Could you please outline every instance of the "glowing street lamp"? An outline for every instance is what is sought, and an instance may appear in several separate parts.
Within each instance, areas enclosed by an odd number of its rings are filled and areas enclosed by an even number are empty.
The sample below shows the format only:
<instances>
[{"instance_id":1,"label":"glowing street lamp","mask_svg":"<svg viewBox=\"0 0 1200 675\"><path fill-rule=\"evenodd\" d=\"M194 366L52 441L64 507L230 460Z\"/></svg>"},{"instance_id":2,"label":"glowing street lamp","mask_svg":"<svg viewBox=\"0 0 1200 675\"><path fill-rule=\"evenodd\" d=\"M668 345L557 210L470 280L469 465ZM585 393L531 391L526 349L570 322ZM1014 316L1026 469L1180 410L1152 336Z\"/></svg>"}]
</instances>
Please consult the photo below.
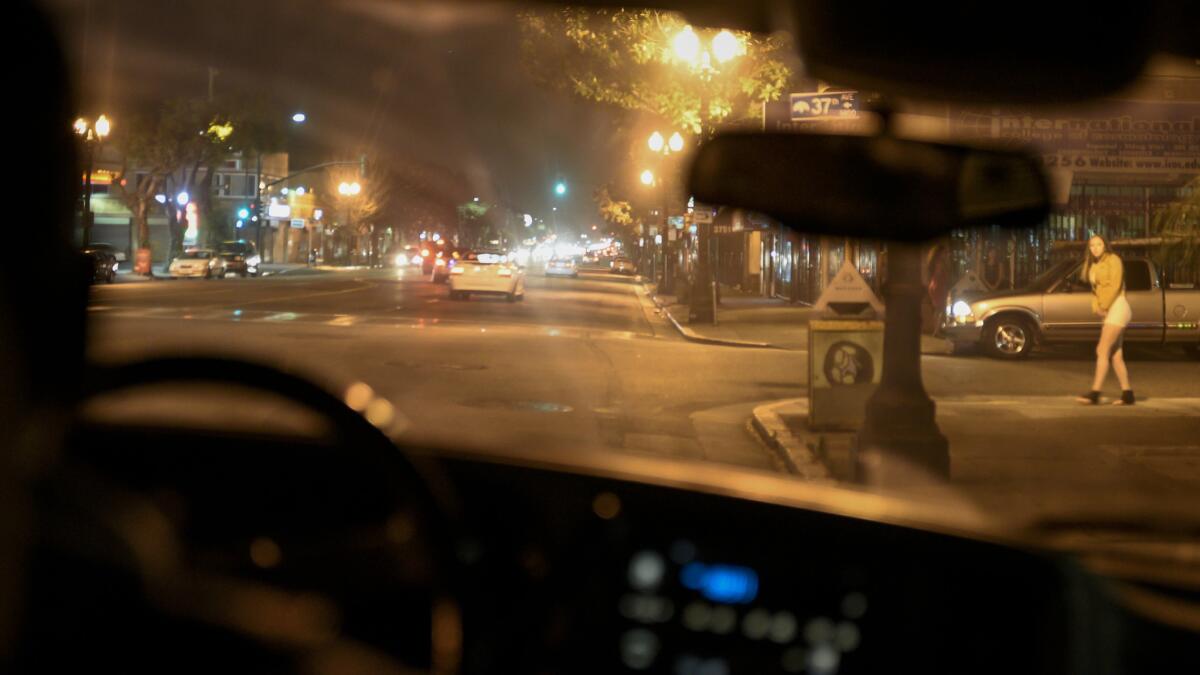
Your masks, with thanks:
<instances>
[{"instance_id":1,"label":"glowing street lamp","mask_svg":"<svg viewBox=\"0 0 1200 675\"><path fill-rule=\"evenodd\" d=\"M94 169L94 161L95 147L103 141L109 134L111 130L111 123L105 115L101 114L93 123L82 117L78 118L73 124L73 130L85 143L87 150L87 163L85 180L84 201L82 222L83 228L83 242L85 246L90 244L91 229L94 218L91 208L92 176Z\"/></svg>"},{"instance_id":2,"label":"glowing street lamp","mask_svg":"<svg viewBox=\"0 0 1200 675\"><path fill-rule=\"evenodd\" d=\"M648 145L651 150L655 152L661 152L666 144L663 136L659 131L654 131L648 139Z\"/></svg>"},{"instance_id":3,"label":"glowing street lamp","mask_svg":"<svg viewBox=\"0 0 1200 675\"><path fill-rule=\"evenodd\" d=\"M682 136L679 132L674 132L668 142L669 149L674 152L681 152L684 146L684 140Z\"/></svg>"},{"instance_id":4,"label":"glowing street lamp","mask_svg":"<svg viewBox=\"0 0 1200 675\"><path fill-rule=\"evenodd\" d=\"M647 169L642 172L640 176L640 180L643 185L650 186L654 185L655 177L652 171Z\"/></svg>"},{"instance_id":5,"label":"glowing street lamp","mask_svg":"<svg viewBox=\"0 0 1200 675\"><path fill-rule=\"evenodd\" d=\"M742 51L742 43L734 34L727 30L722 30L713 39L711 45L712 53L719 63L724 63L729 61L738 56Z\"/></svg>"},{"instance_id":6,"label":"glowing street lamp","mask_svg":"<svg viewBox=\"0 0 1200 675\"><path fill-rule=\"evenodd\" d=\"M673 49L676 56L682 60L691 64L695 64L699 58L701 47L699 37L696 35L691 26L685 26L685 28L676 35L673 41Z\"/></svg>"},{"instance_id":7,"label":"glowing street lamp","mask_svg":"<svg viewBox=\"0 0 1200 675\"><path fill-rule=\"evenodd\" d=\"M356 181L352 182L343 182L339 184L338 189L339 194L346 196L356 196L360 194L362 189L361 184Z\"/></svg>"}]
</instances>

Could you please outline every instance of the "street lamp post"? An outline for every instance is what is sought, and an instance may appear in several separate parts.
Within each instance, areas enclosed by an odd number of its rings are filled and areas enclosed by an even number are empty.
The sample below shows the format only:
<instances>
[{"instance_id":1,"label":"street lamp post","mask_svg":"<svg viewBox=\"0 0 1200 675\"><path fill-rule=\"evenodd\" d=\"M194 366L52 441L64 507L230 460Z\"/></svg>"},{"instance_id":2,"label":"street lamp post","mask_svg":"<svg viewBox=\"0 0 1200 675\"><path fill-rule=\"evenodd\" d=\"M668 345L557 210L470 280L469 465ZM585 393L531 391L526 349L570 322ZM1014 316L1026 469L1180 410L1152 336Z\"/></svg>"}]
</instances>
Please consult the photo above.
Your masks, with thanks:
<instances>
[{"instance_id":1,"label":"street lamp post","mask_svg":"<svg viewBox=\"0 0 1200 675\"><path fill-rule=\"evenodd\" d=\"M86 146L86 166L82 220L82 236L84 247L90 245L91 234L94 218L91 208L92 178L94 167L95 149L111 131L111 122L102 114L93 122L81 117L74 122L73 128L76 134L80 136Z\"/></svg>"},{"instance_id":2,"label":"street lamp post","mask_svg":"<svg viewBox=\"0 0 1200 675\"><path fill-rule=\"evenodd\" d=\"M671 293L677 272L674 262L670 220L669 215L669 192L666 185L666 172L664 165L667 157L673 153L679 153L684 149L685 143L683 136L677 131L672 133L669 139L656 129L648 138L647 145L652 152L660 155L661 159L658 163L660 171L657 180L662 213L662 232L665 239L661 251L663 259L661 285ZM651 177L652 185L654 180L653 173L647 170Z\"/></svg>"},{"instance_id":3,"label":"street lamp post","mask_svg":"<svg viewBox=\"0 0 1200 675\"><path fill-rule=\"evenodd\" d=\"M343 181L338 185L338 193L343 197L343 202L346 227L350 230L355 242L354 246L355 258L357 258L358 243L357 242L357 235L353 231L350 216L351 212L350 205L350 199L357 197L361 192L362 188L361 184L356 181L347 182Z\"/></svg>"},{"instance_id":4,"label":"street lamp post","mask_svg":"<svg viewBox=\"0 0 1200 675\"><path fill-rule=\"evenodd\" d=\"M673 46L676 57L690 66L701 79L699 121L701 142L711 134L709 87L715 76L720 74L720 65L731 62L743 52L743 45L737 36L727 30L723 30L713 37L706 49L691 26L687 26L673 39ZM718 296L717 284L713 275L712 253L713 249L711 222L697 223L697 260L689 306L689 321L695 323L716 323L715 307Z\"/></svg>"}]
</instances>

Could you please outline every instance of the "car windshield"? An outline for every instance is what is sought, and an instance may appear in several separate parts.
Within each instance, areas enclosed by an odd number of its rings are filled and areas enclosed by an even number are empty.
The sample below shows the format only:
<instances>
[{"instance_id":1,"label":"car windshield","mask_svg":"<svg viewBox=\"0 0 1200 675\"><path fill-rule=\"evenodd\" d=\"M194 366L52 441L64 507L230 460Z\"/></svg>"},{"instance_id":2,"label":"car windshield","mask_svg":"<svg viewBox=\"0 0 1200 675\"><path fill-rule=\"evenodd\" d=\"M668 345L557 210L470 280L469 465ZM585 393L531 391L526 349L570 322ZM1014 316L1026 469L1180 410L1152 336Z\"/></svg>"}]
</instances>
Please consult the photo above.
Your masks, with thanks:
<instances>
[{"instance_id":1,"label":"car windshield","mask_svg":"<svg viewBox=\"0 0 1200 675\"><path fill-rule=\"evenodd\" d=\"M952 104L896 99L896 134L1028 149L1044 164L1055 204L1044 222L1019 230L988 223L920 244L920 283L888 285L898 249L885 240L810 233L730 204L702 204L687 190L690 155L706 139L726 129L855 133L871 118L864 92L808 73L788 33L759 34L691 24L682 15L660 10L482 2L46 0L67 51L92 198L76 204L76 241L112 241L126 254L113 282L91 287L89 358L109 364L164 353L230 355L286 368L339 391L360 382L391 401L405 420L398 442L510 456L535 449L568 462L582 452L724 466L858 490L878 490L999 517L1034 518L1086 513L1196 513L1200 505L1199 298L1195 214L1200 206L1200 65L1156 61L1126 93L1072 108ZM870 485L864 411L884 380L883 327L892 291L920 292L920 382L930 398L896 419L919 420L913 479ZM1167 289L1038 294L1083 257L1091 235L1102 234L1125 259L1145 260L1181 283ZM260 255L260 266L170 282L172 261L213 256L192 246ZM1107 321L1125 364L1094 385L1097 343ZM471 276L445 262L458 250L463 260L487 264L511 260L527 274ZM959 293L1023 290L1010 299L958 302ZM924 474L929 447L943 469ZM902 446L893 428L882 442ZM468 282L496 286L457 291Z\"/></svg>"}]
</instances>

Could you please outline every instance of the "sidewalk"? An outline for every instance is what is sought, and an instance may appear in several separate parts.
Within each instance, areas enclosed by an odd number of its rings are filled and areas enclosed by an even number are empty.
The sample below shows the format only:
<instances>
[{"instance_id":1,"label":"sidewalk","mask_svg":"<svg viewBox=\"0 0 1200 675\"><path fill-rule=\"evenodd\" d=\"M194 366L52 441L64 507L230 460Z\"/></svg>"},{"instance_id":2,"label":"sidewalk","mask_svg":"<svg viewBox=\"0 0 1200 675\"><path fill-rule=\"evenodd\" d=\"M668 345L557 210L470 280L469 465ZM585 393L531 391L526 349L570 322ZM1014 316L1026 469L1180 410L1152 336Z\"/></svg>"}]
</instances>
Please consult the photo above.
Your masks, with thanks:
<instances>
[{"instance_id":1,"label":"sidewalk","mask_svg":"<svg viewBox=\"0 0 1200 675\"><path fill-rule=\"evenodd\" d=\"M1178 502L1183 507L1200 482L1200 470L1194 460L1200 453L1192 427L1200 412L1200 397L1143 399L1134 407L1082 406L1067 396L973 396L937 397L937 424L950 443L951 482L941 485L987 510L1038 513L1089 508L1131 508L1144 504L1149 494L1164 507ZM854 484L855 432L817 432L808 428L808 398L794 398L764 404L753 409L751 427L790 473L814 482ZM1105 494L1104 503L1097 503L1097 494Z\"/></svg>"},{"instance_id":2,"label":"sidewalk","mask_svg":"<svg viewBox=\"0 0 1200 675\"><path fill-rule=\"evenodd\" d=\"M726 346L771 348L806 351L808 347L808 322L815 318L825 318L823 314L809 306L778 298L767 298L722 286L721 301L717 308L717 325L688 323L689 307L679 302L674 296L657 294L653 284L646 284L647 289L654 301L684 338L692 341ZM950 354L950 346L947 341L929 336L922 336L922 352L928 354Z\"/></svg>"}]
</instances>

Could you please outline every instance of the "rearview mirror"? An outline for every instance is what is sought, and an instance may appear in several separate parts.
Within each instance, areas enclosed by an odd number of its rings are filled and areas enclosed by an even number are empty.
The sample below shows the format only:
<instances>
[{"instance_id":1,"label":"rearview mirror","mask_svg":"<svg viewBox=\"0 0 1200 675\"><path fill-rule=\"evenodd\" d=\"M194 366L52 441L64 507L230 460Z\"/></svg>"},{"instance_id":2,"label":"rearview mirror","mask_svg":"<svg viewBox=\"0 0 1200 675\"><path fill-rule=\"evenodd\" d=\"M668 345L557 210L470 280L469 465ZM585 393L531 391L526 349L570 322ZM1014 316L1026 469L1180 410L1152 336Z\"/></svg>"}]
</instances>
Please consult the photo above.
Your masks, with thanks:
<instances>
[{"instance_id":1,"label":"rearview mirror","mask_svg":"<svg viewBox=\"0 0 1200 675\"><path fill-rule=\"evenodd\" d=\"M718 136L700 148L692 164L688 187L697 199L706 203L737 206L767 214L789 226L807 232L895 240L922 241L958 228L976 225L1032 226L1044 220L1049 210L1049 191L1038 158L1019 152L980 149L900 139L889 136L735 133Z\"/></svg>"}]
</instances>

